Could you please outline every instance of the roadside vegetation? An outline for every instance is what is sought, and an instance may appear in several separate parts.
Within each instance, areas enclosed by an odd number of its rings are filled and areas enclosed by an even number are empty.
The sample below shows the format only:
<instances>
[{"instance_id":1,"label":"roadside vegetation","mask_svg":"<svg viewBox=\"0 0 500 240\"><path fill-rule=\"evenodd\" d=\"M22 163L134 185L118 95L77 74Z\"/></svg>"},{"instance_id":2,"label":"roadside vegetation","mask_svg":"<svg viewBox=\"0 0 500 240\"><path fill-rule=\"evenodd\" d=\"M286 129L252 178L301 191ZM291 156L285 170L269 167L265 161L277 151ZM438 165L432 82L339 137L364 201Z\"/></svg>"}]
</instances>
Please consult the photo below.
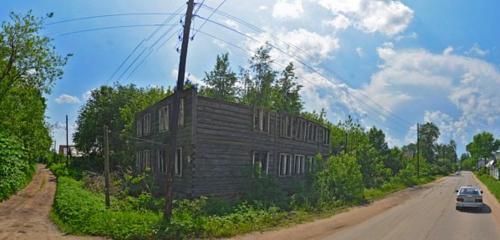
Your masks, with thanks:
<instances>
[{"instance_id":1,"label":"roadside vegetation","mask_svg":"<svg viewBox=\"0 0 500 240\"><path fill-rule=\"evenodd\" d=\"M22 143L17 139L13 137L7 137L0 133L0 201L1 201L7 198L18 190L25 186L31 179L35 169L33 164L28 161L26 149L24 149Z\"/></svg>"},{"instance_id":2,"label":"roadside vegetation","mask_svg":"<svg viewBox=\"0 0 500 240\"><path fill-rule=\"evenodd\" d=\"M48 152L51 145L51 139L49 133L49 126L45 120L46 99L43 95L49 93L55 81L62 76L62 68L65 64L67 57L62 57L57 53L49 38L40 35L39 32L43 25L45 18L36 18L29 11L26 15L10 14L10 21L1 23L0 32L0 201L4 200L27 184L33 175L35 162L44 158Z\"/></svg>"},{"instance_id":3,"label":"roadside vegetation","mask_svg":"<svg viewBox=\"0 0 500 240\"><path fill-rule=\"evenodd\" d=\"M485 184L489 190L496 198L500 203L500 181L490 176L484 172L475 172L475 174L483 184Z\"/></svg>"}]
</instances>

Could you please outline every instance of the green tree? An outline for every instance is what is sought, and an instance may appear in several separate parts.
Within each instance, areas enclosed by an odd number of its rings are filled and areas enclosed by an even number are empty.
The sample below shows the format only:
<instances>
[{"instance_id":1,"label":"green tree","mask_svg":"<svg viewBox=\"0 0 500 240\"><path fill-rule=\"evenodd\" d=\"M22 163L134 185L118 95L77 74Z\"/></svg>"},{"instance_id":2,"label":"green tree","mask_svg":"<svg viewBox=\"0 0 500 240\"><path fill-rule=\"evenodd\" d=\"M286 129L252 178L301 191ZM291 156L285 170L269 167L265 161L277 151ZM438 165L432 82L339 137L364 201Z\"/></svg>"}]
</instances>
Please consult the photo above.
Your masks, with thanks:
<instances>
[{"instance_id":1,"label":"green tree","mask_svg":"<svg viewBox=\"0 0 500 240\"><path fill-rule=\"evenodd\" d=\"M388 144L387 143L385 139L385 135L383 131L374 127L372 127L368 132L368 139L371 146L375 148L379 153L380 154L386 154L389 150Z\"/></svg>"},{"instance_id":2,"label":"green tree","mask_svg":"<svg viewBox=\"0 0 500 240\"><path fill-rule=\"evenodd\" d=\"M255 54L251 58L249 62L250 64L250 70L243 71L242 78L244 88L242 92L242 103L254 106L270 109L273 107L273 86L277 73L272 67L273 60L270 55L271 48L268 44L259 48Z\"/></svg>"},{"instance_id":3,"label":"green tree","mask_svg":"<svg viewBox=\"0 0 500 240\"><path fill-rule=\"evenodd\" d=\"M467 151L470 153L471 157L477 161L478 159L483 158L487 158L491 157L492 153L493 152L499 149L500 145L500 141L495 139L491 133L487 132L482 132L478 134L477 134L473 137L473 141L466 146Z\"/></svg>"},{"instance_id":4,"label":"green tree","mask_svg":"<svg viewBox=\"0 0 500 240\"><path fill-rule=\"evenodd\" d=\"M16 87L21 88L31 88L36 89L41 93L49 93L54 82L62 76L63 72L63 67L66 63L67 57L62 57L55 52L55 48L48 37L41 36L39 32L42 28L44 19L35 17L29 12L23 16L13 13L10 14L11 22L2 22L0 37L0 102L5 98L9 91Z\"/></svg>"},{"instance_id":5,"label":"green tree","mask_svg":"<svg viewBox=\"0 0 500 240\"><path fill-rule=\"evenodd\" d=\"M237 79L236 73L231 70L228 55L227 53L217 56L216 63L213 70L209 72L210 73L205 72L205 77L203 80L207 86L200 89L200 94L206 96L230 102L235 102L238 89L236 85Z\"/></svg>"},{"instance_id":6,"label":"green tree","mask_svg":"<svg viewBox=\"0 0 500 240\"><path fill-rule=\"evenodd\" d=\"M82 151L88 156L102 156L101 149L103 149L103 126L108 124L110 131L110 137L111 161L115 166L120 165L124 167L133 165L133 154L129 145L135 141L132 137L135 129L133 125L135 114L150 105L171 94L171 90L166 92L161 88L142 89L131 84L126 86L118 85L114 87L107 86L103 86L91 92L91 96L86 103L80 110L77 121L78 126L74 135L73 139L78 149Z\"/></svg>"},{"instance_id":7,"label":"green tree","mask_svg":"<svg viewBox=\"0 0 500 240\"><path fill-rule=\"evenodd\" d=\"M420 148L423 158L430 163L434 163L436 159L436 141L438 140L440 133L439 128L434 124L430 122L429 122L420 126L420 132L419 130L420 138Z\"/></svg>"},{"instance_id":8,"label":"green tree","mask_svg":"<svg viewBox=\"0 0 500 240\"><path fill-rule=\"evenodd\" d=\"M300 96L299 92L302 87L296 83L297 79L293 63L290 62L287 66L283 71L280 78L277 81L274 88L274 105L275 110L290 113L297 115L300 113L303 107Z\"/></svg>"},{"instance_id":9,"label":"green tree","mask_svg":"<svg viewBox=\"0 0 500 240\"><path fill-rule=\"evenodd\" d=\"M24 15L10 13L10 22L2 22L0 33L0 131L9 136L14 136L21 140L27 151L26 158L32 160L43 155L49 150L51 143L48 125L45 121L46 100L43 95L49 93L55 81L61 77L68 56L63 57L58 54L52 44L52 40L40 34L45 19L34 17L30 11Z\"/></svg>"},{"instance_id":10,"label":"green tree","mask_svg":"<svg viewBox=\"0 0 500 240\"><path fill-rule=\"evenodd\" d=\"M362 176L360 166L354 156L350 155L342 155L338 156L332 156L328 158L325 168L317 173L315 181L315 186L319 193L320 201L324 203L334 200L345 201L347 202L358 201L362 199L364 190Z\"/></svg>"}]
</instances>

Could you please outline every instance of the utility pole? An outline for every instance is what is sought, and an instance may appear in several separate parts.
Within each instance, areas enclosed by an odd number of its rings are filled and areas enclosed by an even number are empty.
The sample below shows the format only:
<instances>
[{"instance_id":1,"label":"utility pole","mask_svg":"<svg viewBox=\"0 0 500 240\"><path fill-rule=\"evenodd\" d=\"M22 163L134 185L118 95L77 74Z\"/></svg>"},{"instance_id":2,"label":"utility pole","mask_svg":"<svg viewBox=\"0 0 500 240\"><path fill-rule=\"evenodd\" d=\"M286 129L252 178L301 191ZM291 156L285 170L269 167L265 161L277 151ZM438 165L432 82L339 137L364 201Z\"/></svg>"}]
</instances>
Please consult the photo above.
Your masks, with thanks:
<instances>
[{"instance_id":1,"label":"utility pole","mask_svg":"<svg viewBox=\"0 0 500 240\"><path fill-rule=\"evenodd\" d=\"M421 124L417 123L417 177L419 177L420 169L420 125Z\"/></svg>"},{"instance_id":2,"label":"utility pole","mask_svg":"<svg viewBox=\"0 0 500 240\"><path fill-rule=\"evenodd\" d=\"M69 137L68 128L68 115L66 115L66 167L69 167L69 160L71 149L70 151L69 143L69 139L68 135Z\"/></svg>"},{"instance_id":3,"label":"utility pole","mask_svg":"<svg viewBox=\"0 0 500 240\"><path fill-rule=\"evenodd\" d=\"M110 186L110 182L109 175L110 177L109 156L109 130L107 125L104 125L104 138L105 158L104 166L105 188L105 203L107 208L111 207L110 206L110 189L109 191Z\"/></svg>"},{"instance_id":4,"label":"utility pole","mask_svg":"<svg viewBox=\"0 0 500 240\"><path fill-rule=\"evenodd\" d=\"M170 151L169 155L170 157L167 161L167 166L165 190L165 200L164 219L169 222L171 218L172 212L173 190L173 179L177 146L176 138L177 134L181 96L184 86L187 53L190 36L191 23L194 6L194 0L188 0L187 5L187 9L184 24L184 28L181 48L177 83L174 94L172 121L168 123L171 125L170 146Z\"/></svg>"}]
</instances>

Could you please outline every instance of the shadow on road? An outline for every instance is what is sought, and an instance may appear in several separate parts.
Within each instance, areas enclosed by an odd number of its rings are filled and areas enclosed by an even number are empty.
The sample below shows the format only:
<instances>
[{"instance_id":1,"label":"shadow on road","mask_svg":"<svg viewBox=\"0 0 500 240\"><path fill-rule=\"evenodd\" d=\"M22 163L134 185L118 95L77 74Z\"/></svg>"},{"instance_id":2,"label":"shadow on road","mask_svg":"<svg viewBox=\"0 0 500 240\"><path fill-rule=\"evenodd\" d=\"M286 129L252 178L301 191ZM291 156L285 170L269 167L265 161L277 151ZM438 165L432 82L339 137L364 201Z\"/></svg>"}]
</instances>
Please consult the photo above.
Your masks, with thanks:
<instances>
[{"instance_id":1,"label":"shadow on road","mask_svg":"<svg viewBox=\"0 0 500 240\"><path fill-rule=\"evenodd\" d=\"M483 207L479 209L473 208L464 208L460 211L462 212L474 214L490 214L492 211L490 207L486 204L483 204Z\"/></svg>"}]
</instances>

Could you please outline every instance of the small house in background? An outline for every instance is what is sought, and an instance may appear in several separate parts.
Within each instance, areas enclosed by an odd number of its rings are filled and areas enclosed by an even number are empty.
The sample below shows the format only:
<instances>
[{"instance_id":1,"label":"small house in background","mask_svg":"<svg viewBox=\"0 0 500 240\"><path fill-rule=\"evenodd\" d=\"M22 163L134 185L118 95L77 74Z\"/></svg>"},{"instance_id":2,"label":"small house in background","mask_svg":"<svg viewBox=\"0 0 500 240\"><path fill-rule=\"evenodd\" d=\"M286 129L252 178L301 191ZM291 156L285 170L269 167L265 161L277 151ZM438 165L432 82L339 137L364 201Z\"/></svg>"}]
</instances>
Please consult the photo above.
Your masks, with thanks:
<instances>
[{"instance_id":1,"label":"small house in background","mask_svg":"<svg viewBox=\"0 0 500 240\"><path fill-rule=\"evenodd\" d=\"M69 152L71 157L81 157L82 155L82 153L78 151L74 145L59 145L59 149L58 152L60 155L67 156Z\"/></svg>"},{"instance_id":2,"label":"small house in background","mask_svg":"<svg viewBox=\"0 0 500 240\"><path fill-rule=\"evenodd\" d=\"M138 170L151 169L161 190L164 190L164 175L166 171L167 161L174 160L174 196L182 197L216 196L230 198L241 196L252 177L251 170L255 166L264 174L275 176L279 185L285 190L290 190L297 182L304 181L307 173L314 169L314 158L315 154L328 155L330 150L330 136L328 128L300 117L253 107L241 104L231 103L200 96L194 88L182 92L179 121L176 123L171 123L173 97L167 97L137 114L135 119L137 138L142 140L136 142L136 166ZM178 125L176 159L169 159L168 153L170 149L168 145L172 124Z\"/></svg>"},{"instance_id":3,"label":"small house in background","mask_svg":"<svg viewBox=\"0 0 500 240\"><path fill-rule=\"evenodd\" d=\"M490 175L491 176L498 180L499 180L499 173L498 164L500 160L500 150L497 151L492 153L492 156L488 162L485 166L487 168Z\"/></svg>"}]
</instances>

